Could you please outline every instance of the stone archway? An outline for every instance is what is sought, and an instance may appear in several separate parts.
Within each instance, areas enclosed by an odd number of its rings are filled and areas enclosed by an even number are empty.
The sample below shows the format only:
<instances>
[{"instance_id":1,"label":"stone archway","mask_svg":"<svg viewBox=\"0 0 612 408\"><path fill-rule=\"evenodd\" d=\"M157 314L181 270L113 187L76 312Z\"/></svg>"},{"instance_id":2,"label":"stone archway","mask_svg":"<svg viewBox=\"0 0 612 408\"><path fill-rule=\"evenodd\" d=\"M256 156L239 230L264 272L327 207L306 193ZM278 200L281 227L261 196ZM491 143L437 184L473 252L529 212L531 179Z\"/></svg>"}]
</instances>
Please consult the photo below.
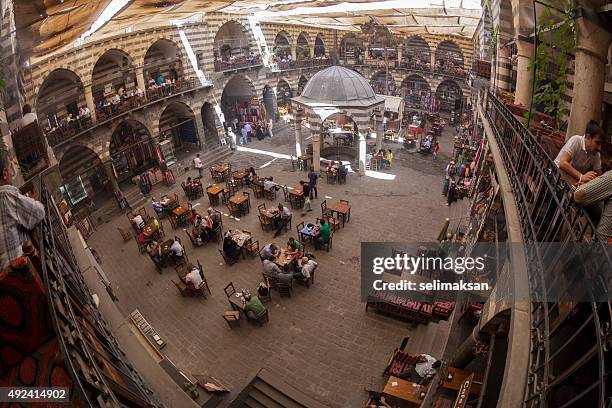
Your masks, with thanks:
<instances>
[{"instance_id":1,"label":"stone archway","mask_svg":"<svg viewBox=\"0 0 612 408\"><path fill-rule=\"evenodd\" d=\"M463 97L463 92L460 86L453 80L445 80L439 84L436 90L436 98L439 110L443 112L452 112L456 110L457 105L457 101L461 101Z\"/></svg>"},{"instance_id":2,"label":"stone archway","mask_svg":"<svg viewBox=\"0 0 612 408\"><path fill-rule=\"evenodd\" d=\"M297 36L296 49L296 60L299 61L306 60L310 59L311 55L311 48L309 39L307 33L302 32Z\"/></svg>"},{"instance_id":3,"label":"stone archway","mask_svg":"<svg viewBox=\"0 0 612 408\"><path fill-rule=\"evenodd\" d=\"M427 42L420 36L414 35L407 39L403 46L403 60L402 62L405 67L412 69L429 70L431 66L431 51Z\"/></svg>"},{"instance_id":4,"label":"stone archway","mask_svg":"<svg viewBox=\"0 0 612 408\"><path fill-rule=\"evenodd\" d=\"M237 21L231 20L222 25L215 34L213 51L215 60L229 60L229 58L233 56L239 58L248 56L250 52L250 39L248 31L244 26Z\"/></svg>"},{"instance_id":5,"label":"stone archway","mask_svg":"<svg viewBox=\"0 0 612 408\"><path fill-rule=\"evenodd\" d=\"M276 91L277 99L277 107L280 114L282 110L285 114L291 110L291 106L290 101L293 96L293 92L290 86L286 80L280 79L278 83Z\"/></svg>"},{"instance_id":6,"label":"stone archway","mask_svg":"<svg viewBox=\"0 0 612 408\"><path fill-rule=\"evenodd\" d=\"M80 77L75 72L65 69L55 69L49 73L38 90L35 108L38 117L39 123L43 128L47 126L51 128L57 127L62 119L71 114L76 118L79 112L79 108L86 106L84 87Z\"/></svg>"},{"instance_id":7,"label":"stone archway","mask_svg":"<svg viewBox=\"0 0 612 408\"><path fill-rule=\"evenodd\" d=\"M326 56L326 51L324 41L321 34L318 34L316 37L314 47L314 54L315 58L321 58Z\"/></svg>"},{"instance_id":8,"label":"stone archway","mask_svg":"<svg viewBox=\"0 0 612 408\"><path fill-rule=\"evenodd\" d=\"M422 76L414 74L407 77L402 81L401 90L405 103L405 109L407 110L413 108L428 110L431 105L431 88L428 82Z\"/></svg>"},{"instance_id":9,"label":"stone archway","mask_svg":"<svg viewBox=\"0 0 612 408\"><path fill-rule=\"evenodd\" d=\"M221 125L218 120L218 117L215 110L213 105L209 102L205 102L201 109L201 115L203 124L204 132L204 143L208 146L217 146L219 142L219 136L217 128L222 126Z\"/></svg>"},{"instance_id":10,"label":"stone archway","mask_svg":"<svg viewBox=\"0 0 612 408\"><path fill-rule=\"evenodd\" d=\"M301 95L302 92L308 81L308 79L303 75L301 75L298 82L298 88L297 92L298 96Z\"/></svg>"},{"instance_id":11,"label":"stone archway","mask_svg":"<svg viewBox=\"0 0 612 408\"><path fill-rule=\"evenodd\" d=\"M184 76L183 67L181 59L181 51L177 44L170 40L166 39L159 39L152 44L147 50L144 56L143 65L143 73L145 81L149 79L156 79L160 74L165 78L178 80Z\"/></svg>"},{"instance_id":12,"label":"stone archway","mask_svg":"<svg viewBox=\"0 0 612 408\"><path fill-rule=\"evenodd\" d=\"M119 182L130 179L132 177L140 174L157 164L159 160L156 151L150 132L141 122L135 120L127 119L120 122L115 128L112 134L109 147L110 156Z\"/></svg>"},{"instance_id":13,"label":"stone archway","mask_svg":"<svg viewBox=\"0 0 612 408\"><path fill-rule=\"evenodd\" d=\"M273 54L278 58L282 60L283 59L287 60L292 54L291 48L291 43L289 35L284 31L280 31L276 36L274 41Z\"/></svg>"},{"instance_id":14,"label":"stone archway","mask_svg":"<svg viewBox=\"0 0 612 408\"><path fill-rule=\"evenodd\" d=\"M386 76L387 80L387 84L385 84L385 72L386 71L382 70L375 73L372 77L370 83L375 93L380 94L394 95L396 91L396 85L393 77L390 72ZM388 87L388 92L386 91Z\"/></svg>"},{"instance_id":15,"label":"stone archway","mask_svg":"<svg viewBox=\"0 0 612 408\"><path fill-rule=\"evenodd\" d=\"M62 185L60 188L62 194L72 206L83 204L87 197L94 197L100 195L105 195L109 196L113 193L110 187L108 177L105 172L103 164L100 158L90 147L81 145L71 145L61 157L59 161L59 169L62 179Z\"/></svg>"},{"instance_id":16,"label":"stone archway","mask_svg":"<svg viewBox=\"0 0 612 408\"><path fill-rule=\"evenodd\" d=\"M254 122L261 117L261 109L259 105L253 84L248 78L240 74L236 74L227 82L223 90L221 98L221 108L225 117L226 123L236 123Z\"/></svg>"},{"instance_id":17,"label":"stone archway","mask_svg":"<svg viewBox=\"0 0 612 408\"><path fill-rule=\"evenodd\" d=\"M458 44L451 40L446 40L439 43L436 49L435 56L435 68L436 72L447 73L451 74L458 73L462 73L464 68L464 58L462 50Z\"/></svg>"},{"instance_id":18,"label":"stone archway","mask_svg":"<svg viewBox=\"0 0 612 408\"><path fill-rule=\"evenodd\" d=\"M126 89L135 88L137 83L134 64L132 59L125 51L117 49L109 49L99 57L93 68L91 81L93 98L95 102L101 101L118 92L121 88Z\"/></svg>"},{"instance_id":19,"label":"stone archway","mask_svg":"<svg viewBox=\"0 0 612 408\"><path fill-rule=\"evenodd\" d=\"M195 116L191 108L183 102L173 101L167 105L161 113L159 119L159 128L160 140L171 140L176 154L192 148L200 144L197 132L195 120Z\"/></svg>"},{"instance_id":20,"label":"stone archway","mask_svg":"<svg viewBox=\"0 0 612 408\"><path fill-rule=\"evenodd\" d=\"M353 61L361 60L363 58L365 47L362 39L353 33L346 33L340 42L338 56L339 54L339 59L343 61L344 65L349 65L353 63Z\"/></svg>"}]
</instances>

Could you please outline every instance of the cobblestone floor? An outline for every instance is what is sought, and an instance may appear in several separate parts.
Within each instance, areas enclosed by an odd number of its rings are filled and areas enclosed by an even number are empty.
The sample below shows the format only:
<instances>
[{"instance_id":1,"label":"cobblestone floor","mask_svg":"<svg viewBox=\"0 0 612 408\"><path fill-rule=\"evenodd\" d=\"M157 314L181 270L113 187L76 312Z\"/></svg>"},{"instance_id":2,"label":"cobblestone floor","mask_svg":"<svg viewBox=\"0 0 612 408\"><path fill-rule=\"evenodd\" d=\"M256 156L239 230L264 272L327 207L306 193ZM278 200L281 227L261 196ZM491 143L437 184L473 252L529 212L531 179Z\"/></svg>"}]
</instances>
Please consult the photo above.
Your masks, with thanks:
<instances>
[{"instance_id":1,"label":"cobblestone floor","mask_svg":"<svg viewBox=\"0 0 612 408\"><path fill-rule=\"evenodd\" d=\"M360 302L360 241L434 241L446 216L456 221L465 215L464 202L447 207L441 193L443 169L452 149L452 132L447 130L441 140L441 154L438 161L405 150L398 144L387 145L395 151L393 170L386 172L397 177L390 181L350 174L346 185L328 185L322 180L319 189L319 199L313 201L314 211L305 217L295 213L292 231L273 240L282 245L295 231L295 225L302 220L310 221L320 214L320 201L328 195L328 204L342 198L349 200L353 206L351 222L334 235L333 249L329 253L317 251L319 265L314 286L309 289L300 286L294 287L292 298L280 299L274 291L269 323L260 328L242 322L242 328L230 329L220 315L230 309L223 288L231 280L237 288L255 288L261 280L261 267L259 259L242 260L231 268L223 264L215 243L193 249L183 229L175 230L187 245L190 260L202 262L212 291L208 299L181 298L170 280L177 279L173 270L168 268L160 275L146 255L139 254L134 240L123 242L116 228L130 225L124 215L100 226L88 243L102 256L104 270L112 281L119 299L119 307L125 315L138 308L168 344L164 351L179 368L188 373L208 373L239 389L261 368L268 368L283 376L287 382L331 407L360 407L365 397L363 386L373 378L379 379L390 352L409 334L412 338L408 348L414 352L439 353L444 346L448 322L410 328L406 323L371 312L366 313L364 304ZM273 175L276 182L295 186L306 174L292 171L289 160L279 159L263 154L238 151L229 159L235 168L255 167L260 175ZM253 200L251 213L239 221L224 217L224 229L242 228L252 231L262 247L272 240L272 233L261 231L255 207L263 200ZM271 139L250 144L250 148L289 154L294 147L294 137L291 129ZM208 207L207 198L200 198L196 209L203 211ZM166 235L173 235L172 227L164 220ZM179 186L173 189L183 201L184 196Z\"/></svg>"}]
</instances>

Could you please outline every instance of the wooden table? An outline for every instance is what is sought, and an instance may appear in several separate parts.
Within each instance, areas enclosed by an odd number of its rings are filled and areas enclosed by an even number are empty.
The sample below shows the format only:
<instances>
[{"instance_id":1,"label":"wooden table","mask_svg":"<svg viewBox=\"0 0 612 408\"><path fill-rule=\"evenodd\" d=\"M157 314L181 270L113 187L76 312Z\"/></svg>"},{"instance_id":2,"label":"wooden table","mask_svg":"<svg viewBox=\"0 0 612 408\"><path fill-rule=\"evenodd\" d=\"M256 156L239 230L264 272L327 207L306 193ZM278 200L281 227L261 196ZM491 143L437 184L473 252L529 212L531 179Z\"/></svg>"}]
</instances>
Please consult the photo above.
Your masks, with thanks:
<instances>
[{"instance_id":1,"label":"wooden table","mask_svg":"<svg viewBox=\"0 0 612 408\"><path fill-rule=\"evenodd\" d=\"M260 209L260 214L267 218L272 220L273 219L279 215L279 213L278 209L272 208L274 209Z\"/></svg>"},{"instance_id":2,"label":"wooden table","mask_svg":"<svg viewBox=\"0 0 612 408\"><path fill-rule=\"evenodd\" d=\"M249 200L249 197L247 195L243 194L239 194L232 197L231 197L229 201L236 205L240 206L241 205L248 200Z\"/></svg>"},{"instance_id":3,"label":"wooden table","mask_svg":"<svg viewBox=\"0 0 612 408\"><path fill-rule=\"evenodd\" d=\"M330 208L330 212L338 214L339 219L341 215L342 221L342 225L344 228L345 221L348 222L350 221L351 206L349 203L338 201L331 206Z\"/></svg>"},{"instance_id":4,"label":"wooden table","mask_svg":"<svg viewBox=\"0 0 612 408\"><path fill-rule=\"evenodd\" d=\"M452 379L450 381L446 375L441 385L444 388L456 391L460 391L459 390L462 384L472 373L468 371L452 367L447 367L448 373L452 375ZM481 389L483 380L483 375L475 373L470 390L470 394L480 394Z\"/></svg>"},{"instance_id":5,"label":"wooden table","mask_svg":"<svg viewBox=\"0 0 612 408\"><path fill-rule=\"evenodd\" d=\"M300 184L298 187L294 187L294 188L288 191L290 195L298 196L299 197L303 196L303 188Z\"/></svg>"},{"instance_id":6,"label":"wooden table","mask_svg":"<svg viewBox=\"0 0 612 408\"><path fill-rule=\"evenodd\" d=\"M175 199L172 197L167 196L161 199L160 204L164 207L168 207L176 203Z\"/></svg>"},{"instance_id":7,"label":"wooden table","mask_svg":"<svg viewBox=\"0 0 612 408\"><path fill-rule=\"evenodd\" d=\"M244 184L244 179L250 175L246 172L242 171L237 171L233 173L233 177L242 184Z\"/></svg>"},{"instance_id":8,"label":"wooden table","mask_svg":"<svg viewBox=\"0 0 612 408\"><path fill-rule=\"evenodd\" d=\"M245 311L245 303L243 295L242 297L242 292L237 292L228 297L229 302L232 309L236 311L243 312Z\"/></svg>"},{"instance_id":9,"label":"wooden table","mask_svg":"<svg viewBox=\"0 0 612 408\"><path fill-rule=\"evenodd\" d=\"M426 387L421 385L392 376L390 376L382 392L387 395L392 396L417 405L421 404L423 400L420 396L421 393L426 393Z\"/></svg>"},{"instance_id":10,"label":"wooden table","mask_svg":"<svg viewBox=\"0 0 612 408\"><path fill-rule=\"evenodd\" d=\"M242 248L248 243L251 241L252 237L251 235L240 230L234 229L236 230L232 230L231 239L241 248Z\"/></svg>"},{"instance_id":11,"label":"wooden table","mask_svg":"<svg viewBox=\"0 0 612 408\"><path fill-rule=\"evenodd\" d=\"M308 155L302 155L298 157L298 163L302 163L302 166L304 170L308 170L308 161L312 159L312 156Z\"/></svg>"},{"instance_id":12,"label":"wooden table","mask_svg":"<svg viewBox=\"0 0 612 408\"><path fill-rule=\"evenodd\" d=\"M161 244L161 251L162 255L165 255L169 253L170 252L170 248L174 241L174 239L170 239L165 241Z\"/></svg>"},{"instance_id":13,"label":"wooden table","mask_svg":"<svg viewBox=\"0 0 612 408\"><path fill-rule=\"evenodd\" d=\"M280 253L275 259L274 262L276 264L282 269L286 268L294 262L297 257L297 253L295 254L287 254L285 248L281 248Z\"/></svg>"},{"instance_id":14,"label":"wooden table","mask_svg":"<svg viewBox=\"0 0 612 408\"><path fill-rule=\"evenodd\" d=\"M211 205L218 205L219 203L219 199L218 197L220 193L224 190L224 187L220 185L215 184L212 186L207 188L207 194L209 198L209 201Z\"/></svg>"},{"instance_id":15,"label":"wooden table","mask_svg":"<svg viewBox=\"0 0 612 408\"><path fill-rule=\"evenodd\" d=\"M314 223L312 228L310 228L306 225L305 227L300 230L300 237L299 237L302 242L306 241L306 238L310 239L314 239L317 235L320 225Z\"/></svg>"},{"instance_id":16,"label":"wooden table","mask_svg":"<svg viewBox=\"0 0 612 408\"><path fill-rule=\"evenodd\" d=\"M212 166L212 168L213 172L217 173L222 174L228 171L230 167L229 166L228 164L217 164L219 165Z\"/></svg>"},{"instance_id":17,"label":"wooden table","mask_svg":"<svg viewBox=\"0 0 612 408\"><path fill-rule=\"evenodd\" d=\"M159 227L155 224L154 223L150 223L143 228L143 234L148 238L152 236L154 234L159 231Z\"/></svg>"}]
</instances>

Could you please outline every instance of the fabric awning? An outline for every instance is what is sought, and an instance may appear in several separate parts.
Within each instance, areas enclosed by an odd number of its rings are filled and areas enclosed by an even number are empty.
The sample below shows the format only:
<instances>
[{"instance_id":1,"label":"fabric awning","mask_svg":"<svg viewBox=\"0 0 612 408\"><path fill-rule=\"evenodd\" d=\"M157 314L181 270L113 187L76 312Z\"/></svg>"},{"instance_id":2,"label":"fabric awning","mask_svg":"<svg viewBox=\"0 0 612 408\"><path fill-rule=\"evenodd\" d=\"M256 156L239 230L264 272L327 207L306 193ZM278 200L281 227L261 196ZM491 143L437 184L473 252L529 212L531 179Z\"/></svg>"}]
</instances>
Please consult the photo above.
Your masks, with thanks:
<instances>
[{"instance_id":1,"label":"fabric awning","mask_svg":"<svg viewBox=\"0 0 612 408\"><path fill-rule=\"evenodd\" d=\"M387 111L400 114L403 112L403 98L399 97L384 95L377 95L384 98L385 100L385 105L384 110Z\"/></svg>"}]
</instances>

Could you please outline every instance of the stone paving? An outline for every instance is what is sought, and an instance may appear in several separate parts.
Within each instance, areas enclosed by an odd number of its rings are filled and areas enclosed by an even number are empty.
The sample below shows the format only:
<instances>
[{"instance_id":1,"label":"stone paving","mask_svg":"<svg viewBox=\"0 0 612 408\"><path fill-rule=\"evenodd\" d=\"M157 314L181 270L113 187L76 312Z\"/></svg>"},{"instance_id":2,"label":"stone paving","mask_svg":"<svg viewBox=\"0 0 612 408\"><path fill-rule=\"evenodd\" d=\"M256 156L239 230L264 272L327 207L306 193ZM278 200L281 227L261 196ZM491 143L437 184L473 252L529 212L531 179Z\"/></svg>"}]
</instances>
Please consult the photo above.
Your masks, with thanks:
<instances>
[{"instance_id":1,"label":"stone paving","mask_svg":"<svg viewBox=\"0 0 612 408\"><path fill-rule=\"evenodd\" d=\"M237 288L255 289L261 280L261 266L258 258L243 260L231 267L224 265L214 243L193 249L183 229L173 231L168 221L164 221L166 236L179 235L186 244L189 260L202 263L213 294L206 299L182 298L170 280L177 278L173 270L167 267L160 276L147 255L139 254L134 240L123 242L117 228L130 226L124 215L98 227L88 244L101 254L104 269L119 296L119 307L125 316L137 307L168 344L163 351L185 373L206 373L223 380L238 391L262 368L269 368L311 396L331 407L360 407L365 399L364 386L372 378L379 379L390 352L408 335L421 341L408 343L412 352L440 352L446 340L436 330L447 322L412 328L404 322L371 312L366 313L364 304L360 302L360 241L434 241L446 216L456 221L465 215L465 202L447 207L441 193L443 169L452 149L452 130L447 129L441 140L441 153L437 161L403 149L399 144L389 144L395 153L393 168L386 172L397 177L391 181L350 174L346 185L327 185L323 179L319 185L319 199L313 201L314 211L303 217L296 211L291 231L273 241L283 246L288 237L295 234L295 226L301 220L310 221L320 214L320 201L329 195L328 204L340 199L348 199L353 207L350 223L335 234L331 252L316 251L318 267L315 284L308 289L295 284L291 298L281 298L273 291L273 302L269 304L270 322L260 328L243 322L240 328L230 329L220 315L231 308L222 289L231 280ZM292 171L290 161L251 152L238 151L229 159L234 168L255 167L261 176L273 175L276 182L296 186L306 173ZM224 216L224 230L238 228L251 230L262 247L272 240L272 232L262 232L255 207L263 201L253 199L251 213L238 221ZM293 131L289 129L273 138L252 143L249 148L289 154L294 147ZM202 212L209 206L205 196L199 199L196 209ZM171 191L177 192L181 201L186 200L178 184ZM167 192L163 190L152 192L156 195ZM277 197L283 201L281 190Z\"/></svg>"}]
</instances>

